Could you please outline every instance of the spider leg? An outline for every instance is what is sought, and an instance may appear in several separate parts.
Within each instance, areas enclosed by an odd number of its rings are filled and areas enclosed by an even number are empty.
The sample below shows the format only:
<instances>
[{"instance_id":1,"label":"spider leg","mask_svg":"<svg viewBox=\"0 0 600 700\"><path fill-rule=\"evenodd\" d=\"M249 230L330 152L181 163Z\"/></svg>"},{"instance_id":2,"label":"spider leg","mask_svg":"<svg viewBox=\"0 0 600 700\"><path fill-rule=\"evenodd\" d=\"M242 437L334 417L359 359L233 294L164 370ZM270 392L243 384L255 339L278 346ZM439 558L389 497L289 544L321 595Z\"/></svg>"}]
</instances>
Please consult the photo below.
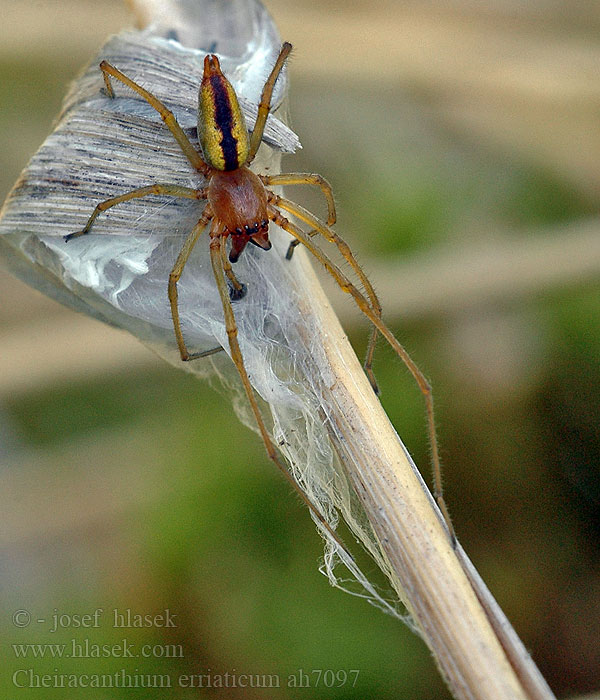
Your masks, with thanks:
<instances>
[{"instance_id":1,"label":"spider leg","mask_svg":"<svg viewBox=\"0 0 600 700\"><path fill-rule=\"evenodd\" d=\"M172 270L169 276L168 288L168 292L175 335L181 358L183 361L187 361L204 357L219 351L219 349L212 349L208 351L196 353L190 353L187 349L183 336L181 328L178 304L178 297L177 284L181 276L186 263L194 247L202 232L213 217L212 212L207 204L201 217L186 239L183 245Z\"/></svg>"},{"instance_id":2,"label":"spider leg","mask_svg":"<svg viewBox=\"0 0 600 700\"><path fill-rule=\"evenodd\" d=\"M211 230L210 254L213 271L221 299L232 360L239 374L267 452L268 456L296 491L300 497L317 519L321 525L333 538L338 545L349 557L353 559L340 539L321 513L302 490L280 459L265 426L255 395L246 370L237 336L238 332L234 314L228 291L223 268L223 261L225 257L225 239L214 225Z\"/></svg>"},{"instance_id":3,"label":"spider leg","mask_svg":"<svg viewBox=\"0 0 600 700\"><path fill-rule=\"evenodd\" d=\"M320 187L327 201L328 211L327 225L330 226L334 225L336 221L336 212L332 189L330 185L321 175L305 173L286 173L268 176L259 176L265 185L292 185L301 184L316 185ZM295 247L300 244L297 239L293 239L290 243L285 257L288 261L292 258ZM307 235L315 235L317 231L312 231Z\"/></svg>"},{"instance_id":4,"label":"spider leg","mask_svg":"<svg viewBox=\"0 0 600 700\"><path fill-rule=\"evenodd\" d=\"M245 284L239 282L233 271L232 267L226 252L225 246L224 245L220 247L222 255L222 265L231 285L230 298L233 301L237 301L245 296L247 289Z\"/></svg>"},{"instance_id":5,"label":"spider leg","mask_svg":"<svg viewBox=\"0 0 600 700\"><path fill-rule=\"evenodd\" d=\"M186 135L173 114L164 104L148 91L129 78L106 61L100 62L100 68L103 74L107 92L110 97L115 97L114 92L109 75L114 77L135 91L149 103L159 114L162 120L173 135L185 155L193 167L206 175L209 169Z\"/></svg>"},{"instance_id":6,"label":"spider leg","mask_svg":"<svg viewBox=\"0 0 600 700\"><path fill-rule=\"evenodd\" d=\"M310 238L317 233L321 234L328 241L336 245L340 253L348 262L357 275L367 294L373 311L380 319L382 313L381 304L371 283L359 264L347 243L336 233L301 206L269 191L268 196L271 203L290 213L313 228L307 234ZM373 359L377 338L377 328L373 327L370 336L364 364L364 369L375 392L379 393L378 386L372 368Z\"/></svg>"},{"instance_id":7,"label":"spider leg","mask_svg":"<svg viewBox=\"0 0 600 700\"><path fill-rule=\"evenodd\" d=\"M441 470L434 412L432 389L428 381L406 350L395 337L363 295L347 278L335 264L314 244L309 236L297 226L284 217L271 205L268 210L269 219L299 240L327 270L343 291L350 294L361 311L385 338L389 344L410 371L424 397L426 408L427 422L431 453L434 487L434 496L446 523L449 535L454 546L456 542L456 537L449 513L443 494Z\"/></svg>"},{"instance_id":8,"label":"spider leg","mask_svg":"<svg viewBox=\"0 0 600 700\"><path fill-rule=\"evenodd\" d=\"M273 89L279 75L292 48L291 43L285 42L282 46L280 53L272 70L264 85L258 109L256 121L250 139L249 153L245 164L249 164L254 158L262 140L264 129L270 108Z\"/></svg>"},{"instance_id":9,"label":"spider leg","mask_svg":"<svg viewBox=\"0 0 600 700\"><path fill-rule=\"evenodd\" d=\"M259 176L264 185L317 185L322 191L327 203L328 211L327 225L332 227L336 222L336 211L332 188L325 178L318 174L308 173L284 173L275 175Z\"/></svg>"},{"instance_id":10,"label":"spider leg","mask_svg":"<svg viewBox=\"0 0 600 700\"><path fill-rule=\"evenodd\" d=\"M218 353L224 351L224 349L221 345L216 347L199 353L195 353L193 358L191 359L198 359L210 356Z\"/></svg>"},{"instance_id":11,"label":"spider leg","mask_svg":"<svg viewBox=\"0 0 600 700\"><path fill-rule=\"evenodd\" d=\"M206 189L197 190L190 188L166 184L155 184L132 190L126 193L116 197L108 199L98 204L82 230L65 236L65 241L87 234L90 230L95 220L100 213L123 202L136 198L140 198L154 194L161 195L166 195L181 198L200 199L206 199L207 193Z\"/></svg>"}]
</instances>

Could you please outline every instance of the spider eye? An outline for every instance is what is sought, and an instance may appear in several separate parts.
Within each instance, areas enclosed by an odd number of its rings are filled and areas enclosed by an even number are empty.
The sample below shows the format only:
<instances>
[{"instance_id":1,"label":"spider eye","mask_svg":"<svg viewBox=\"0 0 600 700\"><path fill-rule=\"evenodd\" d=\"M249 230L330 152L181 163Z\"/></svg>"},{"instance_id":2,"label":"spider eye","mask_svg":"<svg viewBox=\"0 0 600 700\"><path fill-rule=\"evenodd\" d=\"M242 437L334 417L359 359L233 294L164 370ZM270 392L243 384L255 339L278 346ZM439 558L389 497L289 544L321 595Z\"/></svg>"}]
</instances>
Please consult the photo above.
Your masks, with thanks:
<instances>
[{"instance_id":1,"label":"spider eye","mask_svg":"<svg viewBox=\"0 0 600 700\"><path fill-rule=\"evenodd\" d=\"M235 233L239 235L241 235L243 232L242 228L238 227L235 229Z\"/></svg>"},{"instance_id":2,"label":"spider eye","mask_svg":"<svg viewBox=\"0 0 600 700\"><path fill-rule=\"evenodd\" d=\"M268 228L268 220L263 220L261 223L261 227L264 231L265 230Z\"/></svg>"}]
</instances>

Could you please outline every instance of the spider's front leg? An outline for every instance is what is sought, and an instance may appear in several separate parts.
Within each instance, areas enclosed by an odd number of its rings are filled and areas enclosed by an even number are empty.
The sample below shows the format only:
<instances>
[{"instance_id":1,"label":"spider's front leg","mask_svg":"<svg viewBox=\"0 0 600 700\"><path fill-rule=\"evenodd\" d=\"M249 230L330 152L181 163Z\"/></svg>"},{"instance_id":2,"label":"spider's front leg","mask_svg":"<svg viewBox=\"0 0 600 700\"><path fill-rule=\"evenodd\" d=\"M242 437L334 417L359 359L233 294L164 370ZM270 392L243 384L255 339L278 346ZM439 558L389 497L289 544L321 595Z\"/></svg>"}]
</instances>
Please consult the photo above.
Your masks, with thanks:
<instances>
[{"instance_id":1,"label":"spider's front leg","mask_svg":"<svg viewBox=\"0 0 600 700\"><path fill-rule=\"evenodd\" d=\"M332 188L325 178L318 174L308 173L285 173L281 174L265 176L260 176L261 180L266 186L275 185L314 185L320 187L327 202L328 211L327 226L332 227L336 222L336 211ZM287 260L291 260L295 248L299 243L298 239L293 239L290 243L286 255ZM308 235L316 235L317 231L313 229Z\"/></svg>"},{"instance_id":2,"label":"spider's front leg","mask_svg":"<svg viewBox=\"0 0 600 700\"><path fill-rule=\"evenodd\" d=\"M352 555L348 551L339 537L320 511L308 497L290 473L281 460L267 430L259 408L253 388L248 377L238 339L238 330L224 273L223 261L227 259L225 248L226 239L219 231L219 227L213 223L210 233L211 238L210 245L211 264L221 300L224 314L225 326L228 338L231 358L237 370L243 385L268 455L271 460L295 490L321 525L329 534L345 554L353 561Z\"/></svg>"},{"instance_id":3,"label":"spider's front leg","mask_svg":"<svg viewBox=\"0 0 600 700\"><path fill-rule=\"evenodd\" d=\"M207 204L199 221L194 227L186 239L178 256L174 266L169 276L168 289L168 294L175 335L180 354L182 361L187 361L200 358L219 351L221 348L208 351L195 353L190 353L187 348L182 333L179 313L177 284L182 274L184 268L195 245L201 234L213 217L212 212Z\"/></svg>"},{"instance_id":4,"label":"spider's front leg","mask_svg":"<svg viewBox=\"0 0 600 700\"><path fill-rule=\"evenodd\" d=\"M321 235L329 242L334 244L339 252L350 265L358 277L367 295L373 312L381 319L382 309L377 295L370 281L356 259L349 245L335 232L303 207L268 190L269 202L298 218L312 228L309 232L302 232L310 238L317 234ZM370 336L363 366L375 393L379 395L379 388L372 367L375 348L378 334L377 327L373 326ZM301 243L297 238L289 244L288 255L293 246Z\"/></svg>"},{"instance_id":5,"label":"spider's front leg","mask_svg":"<svg viewBox=\"0 0 600 700\"><path fill-rule=\"evenodd\" d=\"M230 284L230 301L238 301L246 295L247 287L244 283L239 282L233 271L231 263L227 255L225 246L224 245L220 247L222 258L222 264L225 274L226 274Z\"/></svg>"},{"instance_id":6,"label":"spider's front leg","mask_svg":"<svg viewBox=\"0 0 600 700\"><path fill-rule=\"evenodd\" d=\"M434 413L433 397L431 385L407 351L397 339L383 321L380 314L375 311L373 307L360 291L328 257L319 247L315 246L310 237L297 226L284 217L278 210L271 205L268 210L270 220L300 241L325 268L337 283L341 290L351 295L359 309L371 322L377 331L382 334L389 344L411 373L421 392L425 401L428 431L431 450L431 458L434 487L434 495L447 527L448 533L453 546L456 544L456 538L449 512L443 494L441 468Z\"/></svg>"}]
</instances>

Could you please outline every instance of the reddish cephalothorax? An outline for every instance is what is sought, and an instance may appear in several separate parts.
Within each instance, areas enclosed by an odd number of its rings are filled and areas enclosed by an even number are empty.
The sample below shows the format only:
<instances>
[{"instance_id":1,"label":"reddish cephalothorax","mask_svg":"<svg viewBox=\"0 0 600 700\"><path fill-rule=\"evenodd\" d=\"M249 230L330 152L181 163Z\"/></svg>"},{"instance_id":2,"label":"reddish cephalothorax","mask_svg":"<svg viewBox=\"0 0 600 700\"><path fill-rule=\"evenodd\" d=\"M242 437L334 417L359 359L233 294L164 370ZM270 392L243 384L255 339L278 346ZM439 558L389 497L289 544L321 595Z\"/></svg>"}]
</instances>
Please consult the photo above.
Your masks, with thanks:
<instances>
[{"instance_id":1,"label":"reddish cephalothorax","mask_svg":"<svg viewBox=\"0 0 600 700\"><path fill-rule=\"evenodd\" d=\"M230 262L236 262L249 241L268 251L271 247L268 236L267 192L261 180L248 167L244 166L235 170L227 171L215 171L209 182L207 198L215 217L224 225L224 234L232 236L229 257Z\"/></svg>"},{"instance_id":2,"label":"reddish cephalothorax","mask_svg":"<svg viewBox=\"0 0 600 700\"><path fill-rule=\"evenodd\" d=\"M349 293L373 325L364 367L373 387L378 390L372 370L372 360L378 331L382 334L411 371L425 398L434 472L435 494L452 535L452 528L443 497L431 389L425 377L381 319L381 308L373 287L348 246L331 228L337 219L331 186L318 174L290 173L275 175L257 175L249 169L260 145L270 108L273 89L291 50L291 45L286 42L282 46L274 67L264 85L253 130L249 134L234 89L221 70L218 58L212 54L205 56L203 77L199 91L198 132L202 155L193 146L170 110L152 94L105 61L100 64L108 95L114 98L111 77L116 78L136 92L155 109L171 132L193 168L209 183L200 190L169 184L153 184L136 189L98 204L82 230L66 236L65 241L87 234L100 213L125 201L154 194L207 201L199 220L185 240L169 277L168 292L175 335L181 359L187 361L206 356L216 350L190 353L184 341L179 314L177 284L191 253L203 230L209 225L211 264L222 304L231 355L242 381L268 454L324 527L344 547L323 516L297 484L280 460L266 428L248 377L237 337L237 328L231 300L238 301L244 296L245 286L238 281L231 267L249 242L267 251L272 247L268 237L270 220L293 236L286 255L289 260L300 242L321 262L343 291ZM328 216L326 224L302 207L272 192L268 185L295 185L299 184L315 185L321 189L327 202ZM364 295L311 239L317 234L334 244L359 279L364 289ZM305 231L282 215L282 209L311 228ZM229 239L231 252L226 252Z\"/></svg>"}]
</instances>

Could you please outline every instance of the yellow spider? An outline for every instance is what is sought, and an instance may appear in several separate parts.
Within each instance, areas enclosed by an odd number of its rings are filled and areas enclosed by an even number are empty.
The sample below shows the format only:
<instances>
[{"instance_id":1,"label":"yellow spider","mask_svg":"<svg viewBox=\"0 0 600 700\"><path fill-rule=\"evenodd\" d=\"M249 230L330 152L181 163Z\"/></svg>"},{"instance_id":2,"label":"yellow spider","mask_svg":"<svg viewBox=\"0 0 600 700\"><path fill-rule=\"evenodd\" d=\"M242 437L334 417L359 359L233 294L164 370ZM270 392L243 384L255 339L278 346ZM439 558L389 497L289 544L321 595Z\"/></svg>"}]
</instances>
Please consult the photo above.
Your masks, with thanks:
<instances>
[{"instance_id":1,"label":"yellow spider","mask_svg":"<svg viewBox=\"0 0 600 700\"><path fill-rule=\"evenodd\" d=\"M153 194L207 201L199 220L185 240L169 277L168 292L175 335L182 361L189 361L214 352L188 352L180 325L177 285L190 254L204 229L209 226L211 264L221 299L232 358L242 381L269 457L298 492L303 500L337 542L341 543L318 509L307 497L282 463L267 431L245 368L237 337L237 328L231 301L244 297L245 286L238 281L232 267L249 242L269 251L269 221L294 236L285 258L290 259L295 246L301 243L321 262L343 291L350 294L360 309L373 324L364 367L373 387L377 391L372 362L378 331L382 334L410 370L425 398L434 475L434 493L453 539L453 530L441 490L441 477L431 387L417 366L381 319L381 307L374 289L348 246L331 228L337 218L331 187L321 175L298 173L259 176L248 169L260 145L270 108L273 89L292 47L287 41L282 47L274 67L263 88L255 126L249 135L234 89L221 70L218 58L211 53L204 58L204 72L199 94L198 133L202 155L193 146L171 112L156 97L105 61L100 64L108 94L114 97L110 78L115 78L134 90L156 110L194 169L200 173L207 184L199 189L167 184L152 184L99 203L82 230L64 237L66 241L87 234L100 213L120 203ZM267 186L306 184L320 187L328 203L328 218L326 224L302 207L272 192ZM357 275L366 293L366 297L311 240L317 233L335 245ZM282 209L311 228L306 232L283 216ZM225 251L228 238L231 242L229 254Z\"/></svg>"}]
</instances>

